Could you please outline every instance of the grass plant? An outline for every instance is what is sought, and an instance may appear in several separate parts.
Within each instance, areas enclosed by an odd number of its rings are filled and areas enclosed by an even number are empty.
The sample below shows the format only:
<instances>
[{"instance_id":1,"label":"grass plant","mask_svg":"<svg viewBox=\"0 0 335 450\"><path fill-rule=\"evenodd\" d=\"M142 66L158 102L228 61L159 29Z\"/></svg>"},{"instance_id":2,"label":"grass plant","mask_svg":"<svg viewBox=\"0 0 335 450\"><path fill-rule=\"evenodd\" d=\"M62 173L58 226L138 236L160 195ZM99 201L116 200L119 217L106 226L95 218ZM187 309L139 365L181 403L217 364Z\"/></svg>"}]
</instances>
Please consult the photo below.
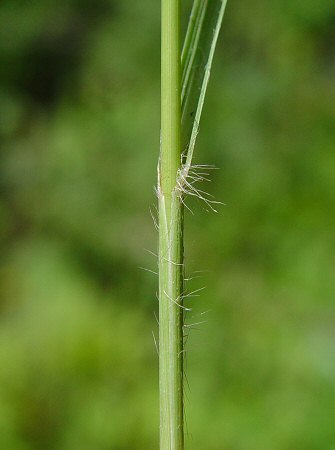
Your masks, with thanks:
<instances>
[{"instance_id":1,"label":"grass plant","mask_svg":"<svg viewBox=\"0 0 335 450\"><path fill-rule=\"evenodd\" d=\"M184 412L183 389L184 343L184 320L187 309L184 304L184 263L183 252L184 208L186 195L194 195L203 200L213 209L213 201L201 190L195 187L195 183L204 179L203 166L192 166L192 158L215 48L226 4L224 0L194 0L183 48L181 52L180 9L180 0L162 0L161 78L161 141L157 187L159 222L159 378L160 404L160 450L184 450Z\"/></svg>"}]
</instances>

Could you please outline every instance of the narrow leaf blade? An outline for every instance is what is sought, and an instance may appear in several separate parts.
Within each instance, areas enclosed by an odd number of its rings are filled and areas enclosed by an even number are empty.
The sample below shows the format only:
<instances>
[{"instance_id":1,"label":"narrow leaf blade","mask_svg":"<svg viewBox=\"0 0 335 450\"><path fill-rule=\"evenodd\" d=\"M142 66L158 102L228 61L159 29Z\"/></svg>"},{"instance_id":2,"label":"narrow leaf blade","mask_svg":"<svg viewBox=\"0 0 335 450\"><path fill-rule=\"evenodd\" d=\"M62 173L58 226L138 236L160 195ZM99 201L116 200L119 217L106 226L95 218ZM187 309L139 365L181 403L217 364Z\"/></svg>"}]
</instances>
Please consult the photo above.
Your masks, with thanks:
<instances>
[{"instance_id":1,"label":"narrow leaf blade","mask_svg":"<svg viewBox=\"0 0 335 450\"><path fill-rule=\"evenodd\" d=\"M217 41L223 18L227 0L195 0L193 6L184 44L182 55L182 125L184 156L184 163L188 168L191 164L196 138L198 133L199 125L212 64Z\"/></svg>"}]
</instances>

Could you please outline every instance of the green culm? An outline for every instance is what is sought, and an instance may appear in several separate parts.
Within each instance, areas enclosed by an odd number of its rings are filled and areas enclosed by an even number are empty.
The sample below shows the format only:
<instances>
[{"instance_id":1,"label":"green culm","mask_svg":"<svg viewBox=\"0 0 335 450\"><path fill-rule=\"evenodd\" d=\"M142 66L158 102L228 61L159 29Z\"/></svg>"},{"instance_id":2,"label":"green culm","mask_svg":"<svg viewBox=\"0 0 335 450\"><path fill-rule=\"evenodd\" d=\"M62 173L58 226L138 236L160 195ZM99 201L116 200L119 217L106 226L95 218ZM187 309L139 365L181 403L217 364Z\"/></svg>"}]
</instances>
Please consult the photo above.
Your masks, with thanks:
<instances>
[{"instance_id":1,"label":"green culm","mask_svg":"<svg viewBox=\"0 0 335 450\"><path fill-rule=\"evenodd\" d=\"M193 153L216 44L222 21L226 4L226 0L194 0L183 47L181 47L180 14L181 0L162 0L161 76L161 138L157 189L159 221L159 391L160 401L160 450L184 450L184 411L183 388L184 334L184 319L186 308L183 301L184 294L183 223L185 199L188 194L201 198L214 211L215 202L199 189L195 187L195 183L202 180L202 166L192 165Z\"/></svg>"}]
</instances>

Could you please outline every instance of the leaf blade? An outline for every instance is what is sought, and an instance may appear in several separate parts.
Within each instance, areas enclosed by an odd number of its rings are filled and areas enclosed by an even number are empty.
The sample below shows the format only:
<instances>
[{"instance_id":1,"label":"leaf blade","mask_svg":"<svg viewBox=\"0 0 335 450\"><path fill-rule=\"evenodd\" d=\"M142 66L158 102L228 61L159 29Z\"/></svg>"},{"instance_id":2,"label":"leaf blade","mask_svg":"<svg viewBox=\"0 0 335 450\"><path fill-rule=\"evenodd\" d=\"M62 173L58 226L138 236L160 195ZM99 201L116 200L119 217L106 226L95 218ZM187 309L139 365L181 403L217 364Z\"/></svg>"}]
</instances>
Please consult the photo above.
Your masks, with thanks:
<instances>
[{"instance_id":1,"label":"leaf blade","mask_svg":"<svg viewBox=\"0 0 335 450\"><path fill-rule=\"evenodd\" d=\"M212 63L219 34L226 6L227 0L195 0L193 6L184 44L182 55L182 125L184 156L184 163L186 167L190 167L192 159L204 102L209 80Z\"/></svg>"}]
</instances>

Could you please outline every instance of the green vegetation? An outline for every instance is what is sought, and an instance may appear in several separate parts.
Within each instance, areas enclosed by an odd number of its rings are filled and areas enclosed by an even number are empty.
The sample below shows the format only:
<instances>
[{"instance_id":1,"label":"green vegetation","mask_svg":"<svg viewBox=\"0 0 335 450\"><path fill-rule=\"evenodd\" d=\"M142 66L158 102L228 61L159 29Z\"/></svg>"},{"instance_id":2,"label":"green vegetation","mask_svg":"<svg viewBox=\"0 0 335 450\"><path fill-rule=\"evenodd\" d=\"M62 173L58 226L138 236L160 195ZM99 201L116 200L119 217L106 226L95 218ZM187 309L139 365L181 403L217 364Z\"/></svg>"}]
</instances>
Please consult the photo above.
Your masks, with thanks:
<instances>
[{"instance_id":1,"label":"green vegetation","mask_svg":"<svg viewBox=\"0 0 335 450\"><path fill-rule=\"evenodd\" d=\"M160 426L160 450L183 450L184 444L183 372L183 307L182 303L183 289L183 211L181 198L177 189L177 181L181 158L181 101L180 4L180 0L162 0L161 75L161 143L157 187L159 223L159 357Z\"/></svg>"},{"instance_id":2,"label":"green vegetation","mask_svg":"<svg viewBox=\"0 0 335 450\"><path fill-rule=\"evenodd\" d=\"M155 1L71 0L24 2L5 0L0 3L0 98L1 170L0 225L1 251L0 282L0 449L11 450L145 450L158 448L159 413L157 361L151 331L157 332L153 314L157 276L138 269L140 265L157 272L156 258L142 249L155 250L157 237L147 206L152 205L159 143L160 89L160 3ZM200 297L185 298L185 307L192 307L188 323L208 322L194 327L187 342L185 393L185 448L195 450L333 450L335 439L333 413L335 406L334 311L334 175L335 59L333 39L335 8L334 1L308 2L282 0L228 3L216 51L193 163L218 166L205 189L228 206L218 206L218 214L207 214L196 198L187 200L195 218L185 208L185 252L187 288L190 292L207 285ZM182 6L185 22L192 3L185 1Z\"/></svg>"},{"instance_id":3,"label":"green vegetation","mask_svg":"<svg viewBox=\"0 0 335 450\"><path fill-rule=\"evenodd\" d=\"M187 337L185 330L184 310L191 310L184 307L184 299L187 295L184 290L184 250L183 239L185 194L194 195L210 206L213 201L206 198L207 194L194 187L195 183L204 180L203 165L200 173L195 172L198 166L192 166L192 159L217 39L221 25L226 2L221 0L213 1L209 4L206 0L194 0L182 53L180 43L180 1L162 0L161 88L161 144L158 171L157 193L158 199L159 231L159 357L160 423L160 450L184 449L184 388L183 384L184 356L184 342ZM190 135L182 148L181 127L186 125L190 122ZM195 114L190 113L190 105L194 110ZM186 129L182 135L187 136Z\"/></svg>"}]
</instances>

